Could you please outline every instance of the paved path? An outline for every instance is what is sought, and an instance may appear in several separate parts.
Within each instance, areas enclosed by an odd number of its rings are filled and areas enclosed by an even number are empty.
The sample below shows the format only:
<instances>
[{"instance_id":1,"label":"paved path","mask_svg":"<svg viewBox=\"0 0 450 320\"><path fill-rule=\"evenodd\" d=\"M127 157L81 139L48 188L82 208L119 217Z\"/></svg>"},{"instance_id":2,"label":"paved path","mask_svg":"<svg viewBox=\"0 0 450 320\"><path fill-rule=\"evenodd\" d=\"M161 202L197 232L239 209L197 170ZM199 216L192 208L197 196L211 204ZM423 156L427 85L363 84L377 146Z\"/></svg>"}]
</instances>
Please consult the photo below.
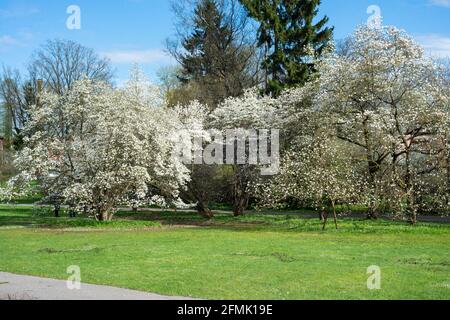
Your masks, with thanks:
<instances>
[{"instance_id":1,"label":"paved path","mask_svg":"<svg viewBox=\"0 0 450 320\"><path fill-rule=\"evenodd\" d=\"M17 275L8 273L0 272L0 300L186 300L190 298L164 296L150 293L105 286L81 284L81 290L70 290L67 288L66 281L27 276Z\"/></svg>"}]
</instances>

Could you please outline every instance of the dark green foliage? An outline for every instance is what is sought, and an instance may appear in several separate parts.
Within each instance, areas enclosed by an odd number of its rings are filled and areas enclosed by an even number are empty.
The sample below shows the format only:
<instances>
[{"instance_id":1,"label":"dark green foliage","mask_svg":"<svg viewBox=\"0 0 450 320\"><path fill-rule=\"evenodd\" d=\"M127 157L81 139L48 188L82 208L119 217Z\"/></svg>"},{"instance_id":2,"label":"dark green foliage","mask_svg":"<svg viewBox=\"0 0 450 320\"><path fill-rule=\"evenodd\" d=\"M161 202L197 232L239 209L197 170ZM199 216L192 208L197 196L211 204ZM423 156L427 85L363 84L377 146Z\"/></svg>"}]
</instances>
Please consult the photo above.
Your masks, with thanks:
<instances>
[{"instance_id":1,"label":"dark green foliage","mask_svg":"<svg viewBox=\"0 0 450 320\"><path fill-rule=\"evenodd\" d=\"M36 104L37 98L37 93L32 83L29 81L22 82L21 78L17 71L6 69L0 79L0 97L4 102L2 110L3 114L3 121L2 125L6 148L18 150L22 148L24 143L24 128L29 120L29 111L32 105Z\"/></svg>"},{"instance_id":2,"label":"dark green foliage","mask_svg":"<svg viewBox=\"0 0 450 320\"><path fill-rule=\"evenodd\" d=\"M230 35L230 30L223 23L223 16L219 11L214 0L205 0L200 2L195 11L195 28L191 36L185 40L183 44L184 48L187 52L182 58L183 76L183 81L187 82L192 79L200 79L208 75L218 72L222 67L220 59L221 55L229 41Z\"/></svg>"},{"instance_id":3,"label":"dark green foliage","mask_svg":"<svg viewBox=\"0 0 450 320\"><path fill-rule=\"evenodd\" d=\"M265 49L265 58L263 65L267 75L266 82L266 92L276 96L284 89L306 83L315 71L313 60L321 56L331 40L333 35L333 28L325 27L329 20L326 16L315 23L315 19L318 14L318 8L321 2L320 0L240 0L248 12L259 24L259 46Z\"/></svg>"},{"instance_id":4,"label":"dark green foliage","mask_svg":"<svg viewBox=\"0 0 450 320\"><path fill-rule=\"evenodd\" d=\"M226 14L215 0L200 0L195 8L193 20L194 24L193 31L181 42L184 52L176 54L176 58L180 61L182 69L181 81L186 85L197 88L195 98L213 109L225 98L242 94L244 89L254 85L254 80L248 69L254 54L253 48L244 41L239 27L227 11Z\"/></svg>"},{"instance_id":5,"label":"dark green foliage","mask_svg":"<svg viewBox=\"0 0 450 320\"><path fill-rule=\"evenodd\" d=\"M198 0L193 15L193 29L187 31L181 42L183 52L172 52L181 65L181 87L169 95L172 100L170 104L175 104L195 99L208 106L210 110L214 110L226 98L239 96L248 88L256 85L258 81L257 73L256 53L257 49L246 33L249 19L245 11L239 3L230 1L227 6L224 2L212 0ZM186 191L181 195L184 200L198 203L197 211L202 215L209 218L213 215L209 207L210 201L219 201L234 192L222 187L223 185L230 186L229 176L221 174L220 169L215 166L193 166L191 180Z\"/></svg>"}]
</instances>

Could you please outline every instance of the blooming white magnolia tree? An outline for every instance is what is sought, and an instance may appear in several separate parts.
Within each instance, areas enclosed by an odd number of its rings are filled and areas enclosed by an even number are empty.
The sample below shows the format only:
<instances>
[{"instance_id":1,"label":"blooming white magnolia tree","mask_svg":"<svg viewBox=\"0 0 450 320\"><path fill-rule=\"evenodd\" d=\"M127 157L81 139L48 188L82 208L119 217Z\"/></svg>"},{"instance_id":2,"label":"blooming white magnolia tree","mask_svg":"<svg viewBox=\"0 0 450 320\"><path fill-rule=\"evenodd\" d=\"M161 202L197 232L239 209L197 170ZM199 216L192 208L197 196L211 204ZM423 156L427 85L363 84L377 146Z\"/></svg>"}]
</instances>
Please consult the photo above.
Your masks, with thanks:
<instances>
[{"instance_id":1,"label":"blooming white magnolia tree","mask_svg":"<svg viewBox=\"0 0 450 320\"><path fill-rule=\"evenodd\" d=\"M446 118L448 110L443 109L439 96L432 93L435 86L436 64L424 56L423 49L404 32L393 27L372 28L362 25L346 42L345 48L336 54L332 54L318 65L320 77L303 87L286 93L282 98L289 107L286 111L287 126L301 131L301 126L310 121L303 116L307 110L312 110L311 115L318 113L321 117L330 119L326 124L338 139L359 150L354 159L365 164L365 173L369 187L370 205L370 216L376 216L383 187L387 184L395 184L404 198L399 200L406 203L414 222L416 210L414 204L415 185L413 163L419 161L420 157L431 157L440 151L435 149L436 136L444 124L441 120ZM302 118L302 124L295 121Z\"/></svg>"},{"instance_id":2,"label":"blooming white magnolia tree","mask_svg":"<svg viewBox=\"0 0 450 320\"><path fill-rule=\"evenodd\" d=\"M305 138L301 146L297 146L296 150L290 150L285 153L282 159L283 165L279 174L268 182L257 185L259 195L265 205L271 207L293 200L307 207L312 207L319 212L325 228L329 213L333 214L336 229L338 227L336 205L342 203L349 205L365 202L366 186L358 168L354 166L352 160L348 155L348 149L338 145L341 143L330 137L325 137L323 132L312 138Z\"/></svg>"},{"instance_id":3,"label":"blooming white magnolia tree","mask_svg":"<svg viewBox=\"0 0 450 320\"><path fill-rule=\"evenodd\" d=\"M10 185L11 192L18 192L17 183L37 179L47 193L70 205L75 210L91 211L99 220L109 219L120 203L137 207L144 201L166 202L161 196L176 202L181 188L189 181L194 166L185 166L193 160L180 157L180 149L191 157L192 137L208 139L205 127L222 131L232 129L282 129L282 172L272 179L259 180L257 187L264 202L274 205L294 199L322 210L335 208L338 203L368 203L370 217L375 217L384 207L407 214L412 222L416 222L418 210L426 203L435 208L437 203L447 210L450 197L450 142L449 74L424 55L423 49L404 32L393 27L374 28L363 26L358 28L339 50L316 62L317 77L302 87L289 90L276 99L259 95L257 90L248 90L240 97L227 99L209 116L205 107L194 101L190 105L167 108L159 91L149 83L138 69L133 72L130 80L123 89L114 89L106 85L85 80L77 83L72 90L61 96L44 93L32 111L32 118L27 129L30 139L16 162L22 173ZM249 199L250 186L255 180L255 167L250 165L234 165L234 210L236 215L241 215ZM203 180L200 185L190 189L205 191ZM202 199L207 197L195 195L187 198ZM204 210L207 217L212 216L208 210ZM197 206L202 209L201 200Z\"/></svg>"},{"instance_id":4,"label":"blooming white magnolia tree","mask_svg":"<svg viewBox=\"0 0 450 320\"><path fill-rule=\"evenodd\" d=\"M214 110L210 116L210 126L220 131L240 130L242 133L246 131L253 130L253 135L259 130L278 129L276 112L278 108L278 101L268 96L261 96L256 88L245 91L243 95L239 97L232 97L227 99L223 102ZM235 217L243 214L248 205L249 199L251 195L251 185L257 178L259 173L256 166L249 163L249 157L258 157L258 154L250 154L249 141L251 135L244 135L240 138L238 132L236 131L236 140L246 140L238 142L247 145L246 155L247 164L236 164L232 165L233 171L233 177L232 181L233 189L233 209ZM257 137L252 138L257 140ZM236 147L233 144L232 148Z\"/></svg>"},{"instance_id":5,"label":"blooming white magnolia tree","mask_svg":"<svg viewBox=\"0 0 450 320\"><path fill-rule=\"evenodd\" d=\"M245 91L243 95L239 97L232 97L227 99L223 102L214 110L210 116L211 122L211 126L221 129L233 129L237 128L246 129L265 129L272 128L277 122L276 112L279 106L279 101L268 96L261 96L256 87L255 88Z\"/></svg>"},{"instance_id":6,"label":"blooming white magnolia tree","mask_svg":"<svg viewBox=\"0 0 450 320\"><path fill-rule=\"evenodd\" d=\"M90 212L99 220L109 220L119 204L136 206L138 201L156 200L155 195L149 194L149 185L159 195L177 200L179 188L189 180L189 171L179 158L172 155L178 143L177 132L186 128L186 120L189 116L176 109L165 108L157 90L146 81L139 70L135 68L130 80L123 89L114 89L103 83L96 83L86 80L78 82L68 93L61 96L44 93L40 98L39 104L33 108L31 121L26 130L33 134L18 157L17 164L23 175L39 181L48 195L54 194L76 211ZM191 117L197 120L197 114ZM201 131L201 121L198 125Z\"/></svg>"},{"instance_id":7,"label":"blooming white magnolia tree","mask_svg":"<svg viewBox=\"0 0 450 320\"><path fill-rule=\"evenodd\" d=\"M279 174L270 179L260 179L254 186L261 205L269 207L284 206L293 202L302 206L314 208L319 212L325 228L329 213L333 213L335 223L337 228L337 217L336 208L337 204L365 203L367 187L361 174L361 168L351 157L358 151L336 137L336 128L329 124L337 120L330 115L325 117L307 104L310 96L304 95L303 100L289 101L291 93L287 92L279 101L284 101L283 110L277 113L280 118L278 122L284 122L285 131L295 131L296 135L289 138L289 144L285 147L281 161L281 169ZM300 103L304 107L297 109Z\"/></svg>"}]
</instances>

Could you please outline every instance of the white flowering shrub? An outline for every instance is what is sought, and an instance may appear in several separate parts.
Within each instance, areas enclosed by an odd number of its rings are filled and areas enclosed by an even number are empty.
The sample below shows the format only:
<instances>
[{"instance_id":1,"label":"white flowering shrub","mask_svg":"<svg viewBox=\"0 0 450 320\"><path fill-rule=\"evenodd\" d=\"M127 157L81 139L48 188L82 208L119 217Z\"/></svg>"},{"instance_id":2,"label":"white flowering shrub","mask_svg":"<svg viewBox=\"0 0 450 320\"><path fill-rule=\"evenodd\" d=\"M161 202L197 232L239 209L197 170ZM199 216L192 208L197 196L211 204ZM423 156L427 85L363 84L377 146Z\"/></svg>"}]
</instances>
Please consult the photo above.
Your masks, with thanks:
<instances>
[{"instance_id":1,"label":"white flowering shrub","mask_svg":"<svg viewBox=\"0 0 450 320\"><path fill-rule=\"evenodd\" d=\"M25 147L18 157L17 167L32 180L37 180L47 195L57 195L74 210L92 213L98 220L109 220L119 204L135 207L146 203L159 202L148 192L149 186L158 191L158 195L177 200L179 190L189 179L189 171L179 158L173 156L174 149L180 142L177 138L177 132L186 128L187 115L176 109L165 108L157 90L147 82L137 68L133 73L130 80L123 89L114 89L103 83L95 83L88 80L79 81L67 94L61 96L45 93L40 97L40 103L31 110L32 119L26 130L32 134ZM201 131L202 125L200 120L196 129ZM197 119L197 113L190 116Z\"/></svg>"},{"instance_id":2,"label":"white flowering shrub","mask_svg":"<svg viewBox=\"0 0 450 320\"><path fill-rule=\"evenodd\" d=\"M337 204L367 204L371 219L383 212L406 217L415 223L419 211L448 210L450 200L450 71L425 56L423 48L402 30L386 26L375 28L363 26L358 28L339 50L328 53L322 60L314 62L318 73L308 84L282 93L277 99L260 95L257 89L247 90L242 96L227 98L210 114L206 107L195 101L186 106L166 107L161 91L149 83L137 67L123 89L114 89L105 84L84 80L77 83L72 90L61 96L44 93L31 111L31 119L25 133L29 137L16 162L21 174L11 181L7 189L0 191L0 198L8 199L30 190L19 187L36 179L47 196L69 205L73 210L89 212L101 220L109 219L120 204L135 208L144 205L195 207L207 217L213 217L208 207L209 195L217 186L217 169L193 163L191 155L212 139L205 129L214 129L221 132L231 129L257 130L262 129L281 129L281 171L276 177L259 179L254 164L231 165L235 215L240 215L247 206L253 192L266 206L277 206L293 199L323 212L335 210ZM184 192L183 199L197 204L185 204L180 199L180 190ZM192 144L193 137L202 139L200 145Z\"/></svg>"},{"instance_id":3,"label":"white flowering shrub","mask_svg":"<svg viewBox=\"0 0 450 320\"><path fill-rule=\"evenodd\" d=\"M210 125L215 128L220 129L266 129L275 128L274 126L277 122L276 112L279 105L279 101L268 96L261 96L256 87L245 91L243 95L239 97L230 97L223 102L214 110L210 116Z\"/></svg>"},{"instance_id":4,"label":"white flowering shrub","mask_svg":"<svg viewBox=\"0 0 450 320\"><path fill-rule=\"evenodd\" d=\"M442 166L431 165L442 155L443 145L440 141L444 137L448 123L448 107L441 89L443 84L436 78L439 73L437 64L425 56L422 48L417 44L405 32L392 27L370 28L362 25L347 41L345 48L318 63L319 77L303 87L286 92L281 98L283 106L288 106L283 110L288 136L295 138L299 132L304 132L310 123L317 123L318 116L325 120L320 125L354 150L352 155L355 168L363 168L361 173L365 176L368 189L370 216L376 217L383 205L397 203L393 210L405 212L415 223L418 206L417 200L422 199L421 194L426 180L432 180L432 176L438 174ZM429 187L427 192L433 192Z\"/></svg>"},{"instance_id":5,"label":"white flowering shrub","mask_svg":"<svg viewBox=\"0 0 450 320\"><path fill-rule=\"evenodd\" d=\"M232 176L229 181L232 186L233 210L235 216L239 216L243 214L248 205L253 189L251 186L258 177L261 171L258 165L254 164L250 164L249 158L257 159L258 155L258 150L250 150L250 138L245 134L246 130L256 140L257 130L260 135L262 130L279 129L277 112L280 101L267 96L261 96L256 87L245 91L243 95L239 97L231 97L225 100L211 113L210 117L209 125L219 131L224 135L228 132L235 130L236 135L235 140L246 147L244 154L246 164L236 164L229 167L232 169ZM226 145L227 149L233 149L237 153L237 148L233 142ZM262 150L261 145L259 145L260 151ZM278 155L272 154L273 157Z\"/></svg>"}]
</instances>

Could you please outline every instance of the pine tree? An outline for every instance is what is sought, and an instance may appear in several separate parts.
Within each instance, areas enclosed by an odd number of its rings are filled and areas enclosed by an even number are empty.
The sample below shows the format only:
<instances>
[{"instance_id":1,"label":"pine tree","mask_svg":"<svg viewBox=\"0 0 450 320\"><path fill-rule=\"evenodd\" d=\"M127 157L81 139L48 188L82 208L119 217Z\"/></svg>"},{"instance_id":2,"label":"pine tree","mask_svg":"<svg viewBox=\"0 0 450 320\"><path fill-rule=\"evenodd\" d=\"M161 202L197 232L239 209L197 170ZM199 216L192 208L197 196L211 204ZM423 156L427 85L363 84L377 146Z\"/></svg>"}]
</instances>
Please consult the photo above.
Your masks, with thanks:
<instances>
[{"instance_id":1,"label":"pine tree","mask_svg":"<svg viewBox=\"0 0 450 320\"><path fill-rule=\"evenodd\" d=\"M263 65L267 75L266 84L266 93L276 96L284 89L306 83L315 71L313 59L320 57L332 38L334 29L326 26L329 20L326 16L316 23L313 21L318 14L318 10L321 0L240 0L246 8L249 15L259 22L259 46L263 48L266 53Z\"/></svg>"},{"instance_id":2,"label":"pine tree","mask_svg":"<svg viewBox=\"0 0 450 320\"><path fill-rule=\"evenodd\" d=\"M198 0L194 12L193 23L194 27L187 37L183 38L182 45L184 50L183 54L175 54L175 58L180 62L182 69L181 79L184 84L181 89L182 95L198 100L213 110L226 98L240 96L247 88L255 86L258 82L258 67L254 68L257 50L253 40L247 37L249 19L244 9L239 2L231 1L226 5L227 1L205 0ZM226 196L232 194L234 204L240 204L237 213L242 214L248 201L248 193L244 187L246 183L244 175L247 171L237 165L233 166L233 181L229 179L227 174L215 166L192 166L191 180L186 193L188 200L197 202L197 209L202 216L210 218L212 213L208 206L212 198L219 199L219 192ZM233 190L227 191L221 186L229 183Z\"/></svg>"},{"instance_id":3,"label":"pine tree","mask_svg":"<svg viewBox=\"0 0 450 320\"><path fill-rule=\"evenodd\" d=\"M226 30L223 30L221 23L221 17L214 0L205 0L200 3L195 10L195 29L191 36L184 41L183 46L187 52L182 58L181 62L183 69L183 74L184 78L182 80L186 82L192 79L200 79L211 73L214 67L212 63L212 57L208 54L213 51L216 44L215 37L218 36L226 36Z\"/></svg>"},{"instance_id":4,"label":"pine tree","mask_svg":"<svg viewBox=\"0 0 450 320\"><path fill-rule=\"evenodd\" d=\"M178 58L181 64L182 70L181 81L186 84L195 82L200 89L196 98L213 109L226 97L239 95L248 87L254 84L251 76L247 72L247 68L253 54L252 50L238 41L236 32L228 21L215 0L200 0L194 12L194 30L182 43L184 51Z\"/></svg>"}]
</instances>

